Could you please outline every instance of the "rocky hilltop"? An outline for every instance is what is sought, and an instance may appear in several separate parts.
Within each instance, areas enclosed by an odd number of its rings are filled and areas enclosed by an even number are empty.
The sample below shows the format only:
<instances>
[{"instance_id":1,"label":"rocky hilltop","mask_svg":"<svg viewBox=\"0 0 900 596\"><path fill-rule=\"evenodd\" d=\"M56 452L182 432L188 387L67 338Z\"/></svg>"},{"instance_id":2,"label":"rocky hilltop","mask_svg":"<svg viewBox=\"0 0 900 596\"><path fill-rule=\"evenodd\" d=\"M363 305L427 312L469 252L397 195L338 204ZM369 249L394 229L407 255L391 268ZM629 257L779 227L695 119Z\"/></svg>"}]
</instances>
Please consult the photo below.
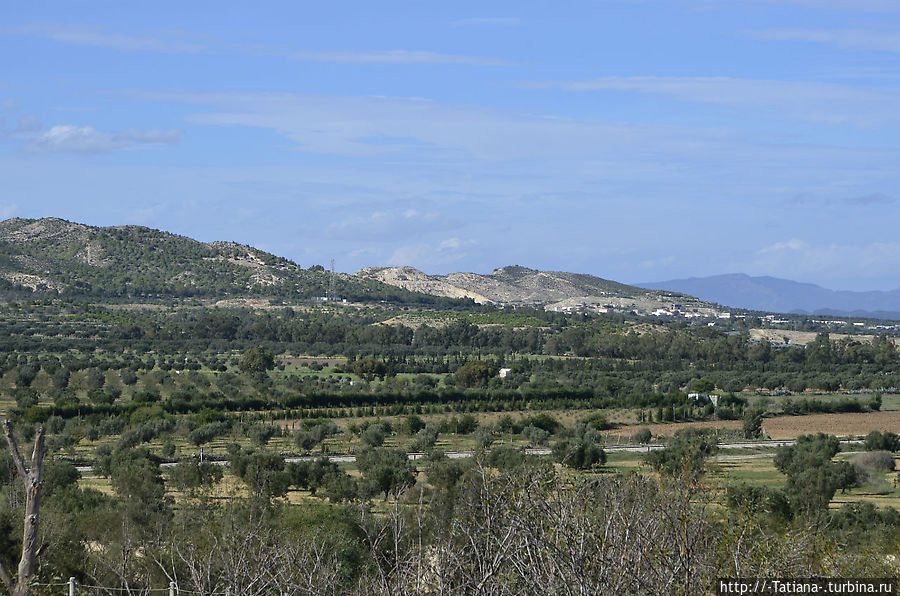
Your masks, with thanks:
<instances>
[{"instance_id":1,"label":"rocky hilltop","mask_svg":"<svg viewBox=\"0 0 900 596\"><path fill-rule=\"evenodd\" d=\"M542 271L519 266L508 266L499 268L486 275L460 272L443 275L429 275L409 266L397 267L367 267L355 273L356 277L378 281L413 291L451 298L470 298L480 304L508 304L541 305L549 310L566 311L592 310L601 312L616 311L636 311L643 314L717 316L720 309L689 296L670 292L644 289L589 275L555 271Z\"/></svg>"},{"instance_id":2,"label":"rocky hilltop","mask_svg":"<svg viewBox=\"0 0 900 596\"><path fill-rule=\"evenodd\" d=\"M324 296L330 283L329 274L321 267L302 268L288 260L249 246L230 242L201 242L187 237L139 226L95 227L56 218L32 219L13 218L0 222L0 297L58 296L137 300L192 297L203 298L277 297L285 299L304 299ZM339 273L335 280L335 295L352 300L397 302L411 304L435 303L434 297L414 294L392 286Z\"/></svg>"}]
</instances>

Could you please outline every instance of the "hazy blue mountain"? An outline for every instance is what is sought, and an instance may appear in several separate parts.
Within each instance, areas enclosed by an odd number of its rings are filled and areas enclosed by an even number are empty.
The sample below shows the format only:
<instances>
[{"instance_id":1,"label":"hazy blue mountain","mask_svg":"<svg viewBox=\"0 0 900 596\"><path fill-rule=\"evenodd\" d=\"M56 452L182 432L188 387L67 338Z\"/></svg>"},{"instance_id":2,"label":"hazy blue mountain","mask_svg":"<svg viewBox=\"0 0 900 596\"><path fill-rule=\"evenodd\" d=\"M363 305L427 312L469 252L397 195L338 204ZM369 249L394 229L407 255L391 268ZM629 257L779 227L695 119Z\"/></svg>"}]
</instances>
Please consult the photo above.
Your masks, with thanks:
<instances>
[{"instance_id":1,"label":"hazy blue mountain","mask_svg":"<svg viewBox=\"0 0 900 596\"><path fill-rule=\"evenodd\" d=\"M900 289L889 291L840 291L832 290L810 283L803 283L767 276L752 277L745 274L726 274L707 277L682 279L658 282L637 284L642 287L686 293L701 299L731 307L782 313L799 312L840 316L853 316L900 319Z\"/></svg>"}]
</instances>

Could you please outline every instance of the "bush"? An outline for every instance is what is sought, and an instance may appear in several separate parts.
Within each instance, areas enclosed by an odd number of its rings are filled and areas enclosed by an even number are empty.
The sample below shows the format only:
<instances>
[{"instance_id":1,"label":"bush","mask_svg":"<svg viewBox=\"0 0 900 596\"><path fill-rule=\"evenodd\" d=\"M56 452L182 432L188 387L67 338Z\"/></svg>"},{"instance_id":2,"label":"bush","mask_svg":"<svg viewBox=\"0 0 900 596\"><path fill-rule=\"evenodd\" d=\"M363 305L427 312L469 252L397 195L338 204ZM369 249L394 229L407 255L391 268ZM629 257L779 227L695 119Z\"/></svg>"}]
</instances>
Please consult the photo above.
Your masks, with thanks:
<instances>
[{"instance_id":1,"label":"bush","mask_svg":"<svg viewBox=\"0 0 900 596\"><path fill-rule=\"evenodd\" d=\"M536 427L545 431L549 434L552 434L558 431L561 425L557 419L549 414L543 413L526 418L522 423L523 427L531 426Z\"/></svg>"},{"instance_id":2,"label":"bush","mask_svg":"<svg viewBox=\"0 0 900 596\"><path fill-rule=\"evenodd\" d=\"M379 447L384 443L386 436L385 426L379 423L375 423L367 427L363 432L361 436L361 442L364 447Z\"/></svg>"},{"instance_id":3,"label":"bush","mask_svg":"<svg viewBox=\"0 0 900 596\"><path fill-rule=\"evenodd\" d=\"M474 432L478 426L477 418L471 414L464 414L458 421L456 425L456 430L457 434L470 434Z\"/></svg>"},{"instance_id":4,"label":"bush","mask_svg":"<svg viewBox=\"0 0 900 596\"><path fill-rule=\"evenodd\" d=\"M631 437L631 440L635 443L643 444L647 444L651 442L652 438L652 434L649 428L644 427L635 432Z\"/></svg>"},{"instance_id":5,"label":"bush","mask_svg":"<svg viewBox=\"0 0 900 596\"><path fill-rule=\"evenodd\" d=\"M893 452L900 451L900 436L892 432L886 432L882 433L878 431L872 431L866 436L864 444L866 451L884 451Z\"/></svg>"},{"instance_id":6,"label":"bush","mask_svg":"<svg viewBox=\"0 0 900 596\"><path fill-rule=\"evenodd\" d=\"M550 433L543 429L530 425L522 429L521 434L529 443L532 447L545 446L550 435Z\"/></svg>"},{"instance_id":7,"label":"bush","mask_svg":"<svg viewBox=\"0 0 900 596\"><path fill-rule=\"evenodd\" d=\"M493 430L488 426L479 426L475 432L475 440L477 448L482 449L488 449L494 441Z\"/></svg>"},{"instance_id":8,"label":"bush","mask_svg":"<svg viewBox=\"0 0 900 596\"><path fill-rule=\"evenodd\" d=\"M275 436L281 434L281 428L277 426L265 424L255 424L249 428L249 436L254 443L259 446L264 446Z\"/></svg>"},{"instance_id":9,"label":"bush","mask_svg":"<svg viewBox=\"0 0 900 596\"><path fill-rule=\"evenodd\" d=\"M762 433L762 420L763 410L760 408L750 408L745 410L745 413L743 419L743 434L745 439L758 439Z\"/></svg>"},{"instance_id":10,"label":"bush","mask_svg":"<svg viewBox=\"0 0 900 596\"><path fill-rule=\"evenodd\" d=\"M726 490L726 503L729 508L740 509L752 513L763 511L784 519L789 519L794 515L787 497L783 491L763 486L758 486L742 483L734 485L729 485Z\"/></svg>"},{"instance_id":11,"label":"bush","mask_svg":"<svg viewBox=\"0 0 900 596\"><path fill-rule=\"evenodd\" d=\"M404 424L407 434L414 435L424 428L426 424L422 418L415 414L411 414L413 415L408 416L404 422Z\"/></svg>"},{"instance_id":12,"label":"bush","mask_svg":"<svg viewBox=\"0 0 900 596\"><path fill-rule=\"evenodd\" d=\"M200 446L213 440L218 436L223 435L231 430L231 424L227 422L213 422L199 427L189 433L188 440L196 446Z\"/></svg>"},{"instance_id":13,"label":"bush","mask_svg":"<svg viewBox=\"0 0 900 596\"><path fill-rule=\"evenodd\" d=\"M714 435L707 431L703 431L693 428L687 428L677 431L665 449L650 452L646 454L645 461L659 473L675 476L683 473L692 475L701 474L705 471L705 462L707 458L715 454L718 449Z\"/></svg>"},{"instance_id":14,"label":"bush","mask_svg":"<svg viewBox=\"0 0 900 596\"><path fill-rule=\"evenodd\" d=\"M867 468L881 472L893 471L895 467L894 457L888 451L871 451L869 452L861 453L853 457L852 462L855 468Z\"/></svg>"},{"instance_id":15,"label":"bush","mask_svg":"<svg viewBox=\"0 0 900 596\"><path fill-rule=\"evenodd\" d=\"M607 418L601 412L597 412L582 420L583 423L597 430L604 430L610 427Z\"/></svg>"},{"instance_id":16,"label":"bush","mask_svg":"<svg viewBox=\"0 0 900 596\"><path fill-rule=\"evenodd\" d=\"M588 469L605 464L606 460L606 452L595 443L581 439L564 439L556 442L553 448L553 457L559 462L568 467L581 470Z\"/></svg>"},{"instance_id":17,"label":"bush","mask_svg":"<svg viewBox=\"0 0 900 596\"><path fill-rule=\"evenodd\" d=\"M487 465L504 471L520 467L525 463L525 455L523 451L510 446L499 446L491 451L487 456L486 461Z\"/></svg>"},{"instance_id":18,"label":"bush","mask_svg":"<svg viewBox=\"0 0 900 596\"><path fill-rule=\"evenodd\" d=\"M433 424L428 424L416 433L414 444L414 449L422 452L427 451L433 447L438 439L439 433L438 427Z\"/></svg>"}]
</instances>

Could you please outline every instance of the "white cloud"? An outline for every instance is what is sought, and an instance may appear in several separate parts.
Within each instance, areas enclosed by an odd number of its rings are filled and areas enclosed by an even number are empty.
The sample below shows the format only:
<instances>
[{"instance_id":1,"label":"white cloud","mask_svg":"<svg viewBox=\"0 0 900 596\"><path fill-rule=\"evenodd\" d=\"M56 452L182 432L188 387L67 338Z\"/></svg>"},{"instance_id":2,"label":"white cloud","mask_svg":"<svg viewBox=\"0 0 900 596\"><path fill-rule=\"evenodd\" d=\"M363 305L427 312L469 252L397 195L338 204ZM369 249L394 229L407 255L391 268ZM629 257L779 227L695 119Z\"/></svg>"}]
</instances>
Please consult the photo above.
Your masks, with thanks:
<instances>
[{"instance_id":1,"label":"white cloud","mask_svg":"<svg viewBox=\"0 0 900 596\"><path fill-rule=\"evenodd\" d=\"M508 61L491 57L449 54L423 50L311 50L291 51L263 45L233 44L188 41L160 36L134 35L107 31L101 28L76 24L58 23L44 23L0 30L8 33L38 36L58 42L72 45L109 48L125 51L142 51L178 54L186 53L191 54L210 52L218 53L231 51L264 56L276 56L299 61L334 63L365 64L421 64L425 65L448 64L479 66L496 66L509 65Z\"/></svg>"},{"instance_id":2,"label":"white cloud","mask_svg":"<svg viewBox=\"0 0 900 596\"><path fill-rule=\"evenodd\" d=\"M44 24L36 24L5 30L14 33L35 35L65 44L110 48L127 51L146 51L168 53L197 53L207 49L199 44L177 40L146 36L130 35L106 31L100 28L74 24L50 23Z\"/></svg>"},{"instance_id":3,"label":"white cloud","mask_svg":"<svg viewBox=\"0 0 900 596\"><path fill-rule=\"evenodd\" d=\"M770 3L777 4L793 4L805 6L816 9L821 9L837 11L846 11L857 12L861 11L878 12L896 12L900 11L900 4L895 0L764 0ZM759 0L747 0L747 3L754 5L758 4Z\"/></svg>"},{"instance_id":4,"label":"white cloud","mask_svg":"<svg viewBox=\"0 0 900 596\"><path fill-rule=\"evenodd\" d=\"M821 282L842 279L855 279L859 280L884 278L886 271L896 271L900 266L900 243L884 242L877 242L865 244L841 244L836 242L816 244L797 239L792 239L788 241L776 243L758 250L755 259L751 260L746 268L747 273L771 275L775 272L793 279L815 279Z\"/></svg>"},{"instance_id":5,"label":"white cloud","mask_svg":"<svg viewBox=\"0 0 900 596\"><path fill-rule=\"evenodd\" d=\"M149 144L172 143L178 140L179 135L177 131L168 132L150 131L142 132L135 129L130 129L117 133L112 133L96 130L91 126L57 125L27 141L22 148L24 152L33 153L54 152L95 154L127 149Z\"/></svg>"},{"instance_id":6,"label":"white cloud","mask_svg":"<svg viewBox=\"0 0 900 596\"><path fill-rule=\"evenodd\" d=\"M680 101L718 105L735 108L762 110L777 117L788 117L806 120L867 125L900 119L896 106L900 100L900 94L876 91L832 83L737 78L733 77L694 77L612 76L582 80L524 83L522 87L555 88L571 91L610 91L643 93L667 96Z\"/></svg>"},{"instance_id":7,"label":"white cloud","mask_svg":"<svg viewBox=\"0 0 900 596\"><path fill-rule=\"evenodd\" d=\"M540 114L449 104L417 98L328 96L295 94L171 93L131 91L135 95L147 99L191 103L204 106L207 111L187 116L188 122L218 126L245 126L272 130L294 141L297 149L305 152L356 157L399 156L412 158L420 162L449 161L464 159L489 160L526 159L540 160L543 168L552 167L554 160L563 161L573 156L586 157L599 161L608 158L620 163L622 153L635 152L647 157L662 154L681 155L709 144L716 145L733 135L724 129L633 124L549 117ZM669 168L664 161L656 160L655 168ZM390 139L408 139L404 144Z\"/></svg>"},{"instance_id":8,"label":"white cloud","mask_svg":"<svg viewBox=\"0 0 900 596\"><path fill-rule=\"evenodd\" d=\"M149 144L170 144L179 141L182 133L180 130L162 131L140 131L132 126L117 133L113 136L113 140L126 143Z\"/></svg>"},{"instance_id":9,"label":"white cloud","mask_svg":"<svg viewBox=\"0 0 900 596\"><path fill-rule=\"evenodd\" d=\"M326 234L331 237L357 240L362 239L383 242L395 242L399 237L410 238L427 236L436 232L460 227L460 223L437 212L423 213L413 209L402 210L387 208L371 212L368 216L352 215L338 216L326 229Z\"/></svg>"},{"instance_id":10,"label":"white cloud","mask_svg":"<svg viewBox=\"0 0 900 596\"><path fill-rule=\"evenodd\" d=\"M750 32L751 37L765 40L784 41L797 41L821 43L833 45L844 49L878 51L895 53L900 52L900 32L889 32L867 29L832 30L792 29L774 29Z\"/></svg>"},{"instance_id":11,"label":"white cloud","mask_svg":"<svg viewBox=\"0 0 900 596\"><path fill-rule=\"evenodd\" d=\"M786 251L800 251L808 249L810 247L804 241L797 239L791 239L784 242L778 242L758 250L756 254L782 253Z\"/></svg>"},{"instance_id":12,"label":"white cloud","mask_svg":"<svg viewBox=\"0 0 900 596\"><path fill-rule=\"evenodd\" d=\"M428 243L422 243L411 245L406 245L396 248L393 253L382 263L389 266L397 266L410 265L427 272L432 272L444 266L459 262L466 258L465 247L475 246L477 243L473 240L462 241L457 238L449 238L436 244Z\"/></svg>"},{"instance_id":13,"label":"white cloud","mask_svg":"<svg viewBox=\"0 0 900 596\"><path fill-rule=\"evenodd\" d=\"M0 101L0 110L8 111L12 111L18 107L18 103L13 99L10 98Z\"/></svg>"},{"instance_id":14,"label":"white cloud","mask_svg":"<svg viewBox=\"0 0 900 596\"><path fill-rule=\"evenodd\" d=\"M26 152L63 152L86 153L97 153L115 150L118 146L107 133L97 131L91 127L80 127L69 125L58 125L52 127L46 132L25 144L23 148Z\"/></svg>"},{"instance_id":15,"label":"white cloud","mask_svg":"<svg viewBox=\"0 0 900 596\"><path fill-rule=\"evenodd\" d=\"M521 19L517 17L474 17L472 18L465 18L452 21L451 25L458 26L513 26L521 24Z\"/></svg>"},{"instance_id":16,"label":"white cloud","mask_svg":"<svg viewBox=\"0 0 900 596\"><path fill-rule=\"evenodd\" d=\"M508 61L490 57L447 54L425 51L397 50L363 51L335 50L333 51L301 51L283 53L285 57L300 61L340 63L373 64L452 64L482 66L498 66L509 65ZM263 52L277 54L277 52L267 52Z\"/></svg>"}]
</instances>

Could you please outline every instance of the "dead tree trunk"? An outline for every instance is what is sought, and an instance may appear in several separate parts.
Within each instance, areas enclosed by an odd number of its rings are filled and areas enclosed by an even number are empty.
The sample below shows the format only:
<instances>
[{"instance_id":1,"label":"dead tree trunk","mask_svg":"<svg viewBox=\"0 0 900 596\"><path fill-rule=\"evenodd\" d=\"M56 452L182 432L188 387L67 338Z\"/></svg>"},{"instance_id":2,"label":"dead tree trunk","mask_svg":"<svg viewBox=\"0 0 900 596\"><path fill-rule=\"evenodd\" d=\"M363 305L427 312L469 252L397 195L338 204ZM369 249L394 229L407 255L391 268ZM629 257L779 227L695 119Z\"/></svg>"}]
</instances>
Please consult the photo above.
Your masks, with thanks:
<instances>
[{"instance_id":1,"label":"dead tree trunk","mask_svg":"<svg viewBox=\"0 0 900 596\"><path fill-rule=\"evenodd\" d=\"M30 467L26 466L26 462L21 455L9 421L5 419L2 424L4 433L18 472L24 483L26 496L22 553L18 568L17 576L14 581L5 565L0 560L0 578L11 596L31 596L30 581L34 573L38 546L39 514L42 497L42 465L44 454L44 430L41 426L36 433Z\"/></svg>"}]
</instances>

